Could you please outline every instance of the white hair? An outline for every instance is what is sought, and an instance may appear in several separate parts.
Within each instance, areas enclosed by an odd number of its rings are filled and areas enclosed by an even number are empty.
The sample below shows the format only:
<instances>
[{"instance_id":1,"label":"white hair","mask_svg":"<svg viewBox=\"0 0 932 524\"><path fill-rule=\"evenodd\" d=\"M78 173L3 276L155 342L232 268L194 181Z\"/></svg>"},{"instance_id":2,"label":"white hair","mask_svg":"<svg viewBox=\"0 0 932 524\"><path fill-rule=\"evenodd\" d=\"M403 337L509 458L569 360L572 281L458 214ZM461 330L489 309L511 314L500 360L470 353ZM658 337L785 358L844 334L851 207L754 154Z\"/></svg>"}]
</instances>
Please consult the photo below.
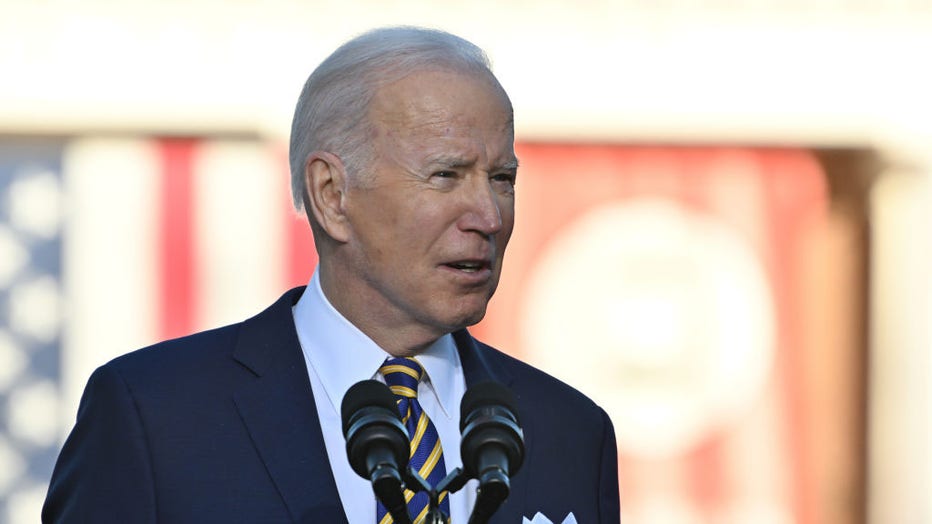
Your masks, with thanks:
<instances>
[{"instance_id":1,"label":"white hair","mask_svg":"<svg viewBox=\"0 0 932 524\"><path fill-rule=\"evenodd\" d=\"M343 44L318 66L307 79L297 103L292 123L289 155L292 193L295 208L302 211L305 188L304 174L306 159L313 151L327 151L340 157L350 177L354 177L370 165L372 154L370 142L370 127L367 117L370 101L380 87L418 71L442 69L487 76L496 86L500 86L492 73L488 57L480 48L464 39L443 31L413 27L390 27L369 31Z\"/></svg>"}]
</instances>

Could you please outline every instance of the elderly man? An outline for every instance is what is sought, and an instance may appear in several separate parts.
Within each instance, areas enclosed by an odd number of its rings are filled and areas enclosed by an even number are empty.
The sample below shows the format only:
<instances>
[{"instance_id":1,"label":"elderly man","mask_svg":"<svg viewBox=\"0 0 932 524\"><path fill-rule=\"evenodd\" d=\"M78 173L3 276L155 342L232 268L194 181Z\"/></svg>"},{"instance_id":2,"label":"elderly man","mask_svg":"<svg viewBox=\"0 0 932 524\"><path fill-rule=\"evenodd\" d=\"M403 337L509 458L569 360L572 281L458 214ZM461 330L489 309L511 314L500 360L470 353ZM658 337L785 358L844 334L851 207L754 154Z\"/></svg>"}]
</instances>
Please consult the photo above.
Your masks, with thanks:
<instances>
[{"instance_id":1,"label":"elderly man","mask_svg":"<svg viewBox=\"0 0 932 524\"><path fill-rule=\"evenodd\" d=\"M44 522L193 523L218 522L387 523L393 520L348 462L339 411L341 399L353 383L374 378L392 385L411 438L411 464L433 485L460 464L459 404L469 385L491 380L513 390L526 444L524 464L511 480L511 494L491 522L518 523L539 513L556 522L615 523L619 521L616 447L612 425L605 412L572 388L473 339L464 329L480 320L497 285L506 246L513 228L516 173L512 107L482 51L467 41L443 32L412 28L373 30L341 46L312 73L299 99L293 122L291 149L292 189L296 205L306 211L321 261L307 287L291 290L265 311L242 323L163 343L123 356L99 368L89 380L76 422L57 463L42 516ZM458 493L441 493L441 509L456 522L467 522L477 498L474 480ZM409 495L408 510L414 519L426 515L426 494Z\"/></svg>"}]
</instances>

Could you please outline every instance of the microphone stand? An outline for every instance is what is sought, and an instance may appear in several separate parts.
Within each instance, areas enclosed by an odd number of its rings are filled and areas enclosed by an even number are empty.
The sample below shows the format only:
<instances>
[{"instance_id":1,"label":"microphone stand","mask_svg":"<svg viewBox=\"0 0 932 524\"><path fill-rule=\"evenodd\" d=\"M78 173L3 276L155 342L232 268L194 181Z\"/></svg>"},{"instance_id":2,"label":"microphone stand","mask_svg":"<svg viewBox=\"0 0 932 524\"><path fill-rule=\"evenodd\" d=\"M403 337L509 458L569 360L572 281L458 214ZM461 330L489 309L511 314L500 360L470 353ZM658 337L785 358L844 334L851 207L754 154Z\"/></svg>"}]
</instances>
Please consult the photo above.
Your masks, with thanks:
<instances>
[{"instance_id":1,"label":"microphone stand","mask_svg":"<svg viewBox=\"0 0 932 524\"><path fill-rule=\"evenodd\" d=\"M415 492L428 492L429 500L428 509L423 524L450 524L450 516L445 514L439 507L440 495L445 492L449 494L454 493L462 488L469 479L463 472L461 468L456 468L435 487L431 487L410 465L404 477L405 487Z\"/></svg>"},{"instance_id":2,"label":"microphone stand","mask_svg":"<svg viewBox=\"0 0 932 524\"><path fill-rule=\"evenodd\" d=\"M378 466L373 473L371 481L374 492L379 501L384 505L396 524L411 524L411 520L407 510L407 506L403 490L402 478L397 470L392 468Z\"/></svg>"},{"instance_id":3,"label":"microphone stand","mask_svg":"<svg viewBox=\"0 0 932 524\"><path fill-rule=\"evenodd\" d=\"M480 486L479 497L488 500L488 507L480 507L478 499L467 524L487 524L491 517L507 497L510 491L508 475L498 469L490 468L478 479L486 485L484 491ZM470 478L458 466L433 489L430 489L417 473L411 470L415 478L420 480L421 484L430 494L430 506L424 524L450 524L449 517L444 515L438 508L439 494L444 492L454 493L462 489Z\"/></svg>"},{"instance_id":4,"label":"microphone stand","mask_svg":"<svg viewBox=\"0 0 932 524\"><path fill-rule=\"evenodd\" d=\"M439 507L439 498L442 493L452 494L463 488L469 479L459 467L455 469L433 488L419 474L416 470L409 466L403 474L404 488L416 492L427 492L429 497L429 505L423 524L451 524L450 516L445 514ZM474 508L469 520L469 524L486 524L492 515L508 495L509 489L508 477L499 470L485 472L483 480L487 480L486 493L479 496L488 497L492 506L478 512ZM394 508L399 512L404 512L396 516L396 511L389 511L397 523L412 522L404 506Z\"/></svg>"}]
</instances>

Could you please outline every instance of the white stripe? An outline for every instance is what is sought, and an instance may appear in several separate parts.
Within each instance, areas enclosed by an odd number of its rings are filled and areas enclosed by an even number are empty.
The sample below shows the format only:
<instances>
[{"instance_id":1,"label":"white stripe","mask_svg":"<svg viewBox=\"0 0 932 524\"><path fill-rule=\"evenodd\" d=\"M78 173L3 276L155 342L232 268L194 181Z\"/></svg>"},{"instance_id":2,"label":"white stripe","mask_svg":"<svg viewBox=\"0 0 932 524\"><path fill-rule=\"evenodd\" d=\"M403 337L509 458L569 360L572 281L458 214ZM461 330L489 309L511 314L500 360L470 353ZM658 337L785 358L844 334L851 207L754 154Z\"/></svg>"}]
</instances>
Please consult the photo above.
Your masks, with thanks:
<instances>
[{"instance_id":1,"label":"white stripe","mask_svg":"<svg viewBox=\"0 0 932 524\"><path fill-rule=\"evenodd\" d=\"M275 300L283 291L285 260L283 220L289 202L288 176L280 168L268 147L250 142L225 141L206 143L195 155L196 234L194 240L199 258L197 262L197 289L200 310L196 312L196 328L201 329L237 322L253 315Z\"/></svg>"},{"instance_id":2,"label":"white stripe","mask_svg":"<svg viewBox=\"0 0 932 524\"><path fill-rule=\"evenodd\" d=\"M871 257L874 272L870 290L872 327L870 340L872 351L869 373L871 387L869 429L869 522L932 522L932 498L928 496L932 477L932 393L929 378L932 374L932 280L929 269L932 265L932 250L929 242L932 218L932 167L924 173L894 170L887 172L876 184L871 198L872 234Z\"/></svg>"},{"instance_id":3,"label":"white stripe","mask_svg":"<svg viewBox=\"0 0 932 524\"><path fill-rule=\"evenodd\" d=\"M63 270L66 302L65 313L66 317L62 348L63 428L69 430L72 426L78 402L86 380L95 367L118 355L154 342L156 337L157 259L154 242L156 237L156 207L158 200L158 154L151 143L135 140L86 139L70 143L63 156L63 169L66 199L66 219L64 223Z\"/></svg>"}]
</instances>

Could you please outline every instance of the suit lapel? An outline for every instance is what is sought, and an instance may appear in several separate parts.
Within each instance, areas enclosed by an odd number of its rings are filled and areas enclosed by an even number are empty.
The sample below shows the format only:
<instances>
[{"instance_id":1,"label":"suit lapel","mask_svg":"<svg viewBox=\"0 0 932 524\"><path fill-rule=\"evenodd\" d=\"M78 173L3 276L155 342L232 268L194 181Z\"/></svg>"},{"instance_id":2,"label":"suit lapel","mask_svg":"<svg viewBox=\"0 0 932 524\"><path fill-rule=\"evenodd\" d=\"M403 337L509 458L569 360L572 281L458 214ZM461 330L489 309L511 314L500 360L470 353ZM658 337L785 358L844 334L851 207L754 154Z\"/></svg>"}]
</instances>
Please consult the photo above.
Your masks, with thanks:
<instances>
[{"instance_id":1,"label":"suit lapel","mask_svg":"<svg viewBox=\"0 0 932 524\"><path fill-rule=\"evenodd\" d=\"M235 404L256 448L294 521L299 523L320 522L347 523L329 463L305 363L293 322L291 308L300 296L304 288L297 288L290 291L264 312L243 323L233 357L256 375L254 380L242 387L234 397Z\"/></svg>"},{"instance_id":2,"label":"suit lapel","mask_svg":"<svg viewBox=\"0 0 932 524\"><path fill-rule=\"evenodd\" d=\"M487 347L478 342L464 329L453 333L463 368L467 388L485 381L495 381L507 386L514 392L519 409L518 415L524 435L525 447L525 470L534 452L534 439L533 416L522 416L522 412L530 415L534 407L532 399L522 398L522 388L515 382L515 378L509 371L509 357L499 354L495 349ZM533 517L533 513L529 511L530 490L529 473L520 469L511 479L511 493L503 504L490 519L491 524L520 522L523 516Z\"/></svg>"},{"instance_id":3,"label":"suit lapel","mask_svg":"<svg viewBox=\"0 0 932 524\"><path fill-rule=\"evenodd\" d=\"M453 333L453 337L457 347L463 369L467 389L476 384L487 381L499 382L507 386L512 383L513 378L502 366L496 366L490 361L491 353L487 352L480 352L478 342L464 329Z\"/></svg>"}]
</instances>

